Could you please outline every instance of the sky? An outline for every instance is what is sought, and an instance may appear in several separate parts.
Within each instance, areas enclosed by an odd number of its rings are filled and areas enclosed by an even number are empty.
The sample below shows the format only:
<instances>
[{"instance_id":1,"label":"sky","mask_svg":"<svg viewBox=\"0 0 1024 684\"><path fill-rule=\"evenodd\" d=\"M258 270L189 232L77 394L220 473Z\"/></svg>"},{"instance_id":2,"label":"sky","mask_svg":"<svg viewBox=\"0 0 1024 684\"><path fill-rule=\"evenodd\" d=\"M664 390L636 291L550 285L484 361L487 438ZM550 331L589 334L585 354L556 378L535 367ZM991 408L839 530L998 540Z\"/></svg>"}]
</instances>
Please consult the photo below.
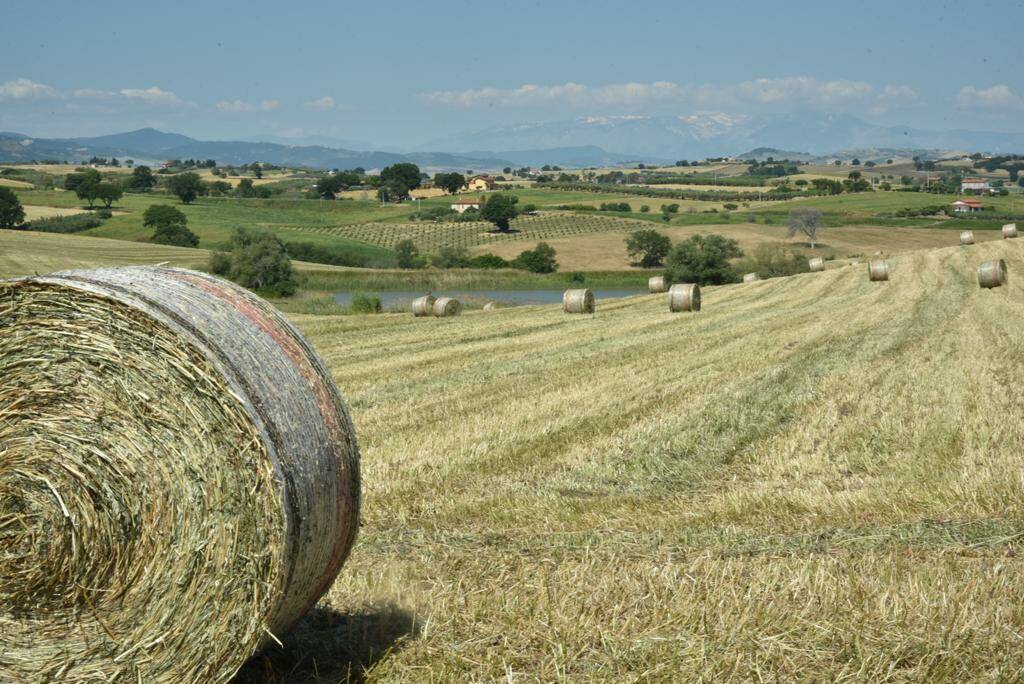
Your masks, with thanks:
<instances>
[{"instance_id":1,"label":"sky","mask_svg":"<svg viewBox=\"0 0 1024 684\"><path fill-rule=\"evenodd\" d=\"M0 28L0 130L40 137L83 137L151 127L209 140L278 138L305 142L318 136L374 149L408 150L443 136L501 125L604 115L683 115L700 112L758 115L812 110L854 115L873 123L938 128L1024 132L1024 51L1019 40L1024 22L1024 0L815 2L601 2L516 1L448 4L420 2L233 2L51 2L10 2Z\"/></svg>"}]
</instances>

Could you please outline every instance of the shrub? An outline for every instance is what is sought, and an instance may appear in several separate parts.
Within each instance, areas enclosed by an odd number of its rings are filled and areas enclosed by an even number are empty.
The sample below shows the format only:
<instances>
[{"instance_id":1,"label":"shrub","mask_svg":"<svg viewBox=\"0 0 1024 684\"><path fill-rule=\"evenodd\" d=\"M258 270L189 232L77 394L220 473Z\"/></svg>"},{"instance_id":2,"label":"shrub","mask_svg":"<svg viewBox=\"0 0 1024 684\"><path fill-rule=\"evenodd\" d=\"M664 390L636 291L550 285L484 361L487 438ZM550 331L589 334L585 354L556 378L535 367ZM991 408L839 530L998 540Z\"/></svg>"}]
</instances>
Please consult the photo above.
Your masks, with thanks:
<instances>
[{"instance_id":1,"label":"shrub","mask_svg":"<svg viewBox=\"0 0 1024 684\"><path fill-rule=\"evenodd\" d=\"M444 246L439 249L437 253L430 256L430 261L433 266L440 268L465 268L469 266L470 257L466 247Z\"/></svg>"},{"instance_id":2,"label":"shrub","mask_svg":"<svg viewBox=\"0 0 1024 684\"><path fill-rule=\"evenodd\" d=\"M107 219L112 218L113 212L108 208L102 208L95 211L94 214L97 218L102 219Z\"/></svg>"},{"instance_id":3,"label":"shrub","mask_svg":"<svg viewBox=\"0 0 1024 684\"><path fill-rule=\"evenodd\" d=\"M286 241L285 246L290 257L297 260L342 266L361 267L378 267L392 265L388 263L382 264L372 259L360 250L342 245L326 244L302 241Z\"/></svg>"},{"instance_id":4,"label":"shrub","mask_svg":"<svg viewBox=\"0 0 1024 684\"><path fill-rule=\"evenodd\" d=\"M558 264L555 259L556 251L551 246L544 242L539 242L534 250L522 251L513 262L514 267L536 273L552 273L557 271Z\"/></svg>"},{"instance_id":5,"label":"shrub","mask_svg":"<svg viewBox=\"0 0 1024 684\"><path fill-rule=\"evenodd\" d=\"M279 296L291 296L298 288L285 244L274 234L237 229L232 236L229 248L226 252L212 252L208 268L213 274L225 276L246 288Z\"/></svg>"},{"instance_id":6,"label":"shrub","mask_svg":"<svg viewBox=\"0 0 1024 684\"><path fill-rule=\"evenodd\" d=\"M648 205L641 205L640 210L641 213L649 213L650 211L650 206Z\"/></svg>"},{"instance_id":7,"label":"shrub","mask_svg":"<svg viewBox=\"0 0 1024 684\"><path fill-rule=\"evenodd\" d=\"M350 311L354 313L380 313L382 310L381 299L379 296L362 293L355 293L352 297L350 307Z\"/></svg>"},{"instance_id":8,"label":"shrub","mask_svg":"<svg viewBox=\"0 0 1024 684\"><path fill-rule=\"evenodd\" d=\"M143 226L153 228L154 232L152 238L153 243L178 246L195 247L199 245L199 237L187 228L187 218L181 211L169 205L152 205L143 213Z\"/></svg>"},{"instance_id":9,"label":"shrub","mask_svg":"<svg viewBox=\"0 0 1024 684\"><path fill-rule=\"evenodd\" d=\"M740 262L738 270L742 272L756 272L760 278L768 278L786 276L809 271L807 260L803 255L789 250L785 245L778 243L764 243L757 246L749 257Z\"/></svg>"},{"instance_id":10,"label":"shrub","mask_svg":"<svg viewBox=\"0 0 1024 684\"><path fill-rule=\"evenodd\" d=\"M471 258L468 265L474 268L491 269L510 268L512 263L500 256L490 253L486 253Z\"/></svg>"},{"instance_id":11,"label":"shrub","mask_svg":"<svg viewBox=\"0 0 1024 684\"><path fill-rule=\"evenodd\" d=\"M621 202L617 203L613 202L611 203L602 203L599 208L600 211L623 212L631 212L631 207L629 203L625 202Z\"/></svg>"},{"instance_id":12,"label":"shrub","mask_svg":"<svg viewBox=\"0 0 1024 684\"><path fill-rule=\"evenodd\" d=\"M734 210L738 208L738 205L734 203L724 203L723 207L727 210Z\"/></svg>"},{"instance_id":13,"label":"shrub","mask_svg":"<svg viewBox=\"0 0 1024 684\"><path fill-rule=\"evenodd\" d=\"M425 261L420 254L418 249L411 239L405 239L398 242L395 246L395 250L398 268L403 269L414 269L421 268L425 265Z\"/></svg>"},{"instance_id":14,"label":"shrub","mask_svg":"<svg viewBox=\"0 0 1024 684\"><path fill-rule=\"evenodd\" d=\"M413 220L428 221L438 221L456 216L459 213L449 207L438 206L440 207L429 207L413 214L409 217Z\"/></svg>"},{"instance_id":15,"label":"shrub","mask_svg":"<svg viewBox=\"0 0 1024 684\"><path fill-rule=\"evenodd\" d=\"M57 216L35 220L26 226L30 230L55 233L75 233L101 226L102 222L98 217L88 214L76 214L67 216Z\"/></svg>"},{"instance_id":16,"label":"shrub","mask_svg":"<svg viewBox=\"0 0 1024 684\"><path fill-rule=\"evenodd\" d=\"M581 284L585 283L586 279L585 274L581 272L577 271L569 274L569 282L576 284Z\"/></svg>"},{"instance_id":17,"label":"shrub","mask_svg":"<svg viewBox=\"0 0 1024 684\"><path fill-rule=\"evenodd\" d=\"M730 263L730 259L742 256L743 252L736 241L716 234L709 235L696 235L675 245L670 251L666 259L666 269L665 276L668 282L675 283L720 284L738 281L738 274Z\"/></svg>"}]
</instances>

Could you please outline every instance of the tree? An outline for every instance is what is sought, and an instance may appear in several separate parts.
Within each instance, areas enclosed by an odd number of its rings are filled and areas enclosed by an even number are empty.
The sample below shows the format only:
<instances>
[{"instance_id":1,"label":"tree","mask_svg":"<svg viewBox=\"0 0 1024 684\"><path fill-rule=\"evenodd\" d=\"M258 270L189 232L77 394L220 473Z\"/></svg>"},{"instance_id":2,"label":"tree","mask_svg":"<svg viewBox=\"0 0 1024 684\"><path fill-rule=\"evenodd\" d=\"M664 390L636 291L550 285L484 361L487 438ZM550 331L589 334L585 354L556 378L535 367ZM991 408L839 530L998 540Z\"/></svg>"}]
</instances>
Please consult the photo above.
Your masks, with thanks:
<instances>
[{"instance_id":1,"label":"tree","mask_svg":"<svg viewBox=\"0 0 1024 684\"><path fill-rule=\"evenodd\" d=\"M506 174L511 174L512 172L512 168L510 167L504 167L503 169L503 173Z\"/></svg>"},{"instance_id":2,"label":"tree","mask_svg":"<svg viewBox=\"0 0 1024 684\"><path fill-rule=\"evenodd\" d=\"M124 193L122 187L115 183L105 182L97 184L94 188L95 197L103 202L106 208L110 208L112 204L120 199Z\"/></svg>"},{"instance_id":3,"label":"tree","mask_svg":"<svg viewBox=\"0 0 1024 684\"><path fill-rule=\"evenodd\" d=\"M673 246L666 259L666 279L672 283L722 284L737 281L738 275L728 260L743 256L743 252L736 241L717 234L703 235L698 234Z\"/></svg>"},{"instance_id":4,"label":"tree","mask_svg":"<svg viewBox=\"0 0 1024 684\"><path fill-rule=\"evenodd\" d=\"M409 239L398 241L394 248L396 255L398 268L403 269L412 269L421 268L424 264L424 260L414 242Z\"/></svg>"},{"instance_id":5,"label":"tree","mask_svg":"<svg viewBox=\"0 0 1024 684\"><path fill-rule=\"evenodd\" d=\"M217 275L225 276L246 288L268 292L278 296L291 296L298 288L293 269L285 244L275 234L249 231L240 228L232 235L229 250L212 253L209 265L210 271Z\"/></svg>"},{"instance_id":6,"label":"tree","mask_svg":"<svg viewBox=\"0 0 1024 684\"><path fill-rule=\"evenodd\" d=\"M811 249L816 248L817 234L823 226L823 216L821 210L806 208L798 208L790 211L788 225L788 232L787 237L792 238L799 233L805 234L809 239Z\"/></svg>"},{"instance_id":7,"label":"tree","mask_svg":"<svg viewBox=\"0 0 1024 684\"><path fill-rule=\"evenodd\" d=\"M168 179L167 184L168 189L181 200L183 204L189 204L204 191L203 184L198 174L190 172L175 175Z\"/></svg>"},{"instance_id":8,"label":"tree","mask_svg":"<svg viewBox=\"0 0 1024 684\"><path fill-rule=\"evenodd\" d=\"M555 258L556 252L551 246L544 242L540 242L533 250L527 250L520 253L512 263L513 267L537 273L552 273L557 271L558 265Z\"/></svg>"},{"instance_id":9,"label":"tree","mask_svg":"<svg viewBox=\"0 0 1024 684\"><path fill-rule=\"evenodd\" d=\"M152 205L143 213L143 225L155 229L152 238L153 243L190 247L197 247L200 239L192 231L187 228L187 217L178 209L169 205Z\"/></svg>"},{"instance_id":10,"label":"tree","mask_svg":"<svg viewBox=\"0 0 1024 684\"><path fill-rule=\"evenodd\" d=\"M0 229L13 229L24 221L25 215L23 208L17 195L8 187L0 186Z\"/></svg>"},{"instance_id":11,"label":"tree","mask_svg":"<svg viewBox=\"0 0 1024 684\"><path fill-rule=\"evenodd\" d=\"M157 182L149 166L141 165L134 168L125 185L126 190L130 192L147 192L155 186Z\"/></svg>"},{"instance_id":12,"label":"tree","mask_svg":"<svg viewBox=\"0 0 1024 684\"><path fill-rule=\"evenodd\" d=\"M481 208L481 217L495 225L500 232L508 232L510 228L509 222L518 216L518 210L515 206L518 202L518 197L506 193L498 193L491 196Z\"/></svg>"},{"instance_id":13,"label":"tree","mask_svg":"<svg viewBox=\"0 0 1024 684\"><path fill-rule=\"evenodd\" d=\"M390 194L394 200L401 200L408 196L410 190L419 187L421 178L419 167L412 163L399 163L383 168L380 173L381 184L387 186Z\"/></svg>"},{"instance_id":14,"label":"tree","mask_svg":"<svg viewBox=\"0 0 1024 684\"><path fill-rule=\"evenodd\" d=\"M454 172L452 173L440 173L435 175L434 180L434 185L443 189L450 194L456 194L462 187L466 185L466 179L461 173Z\"/></svg>"},{"instance_id":15,"label":"tree","mask_svg":"<svg viewBox=\"0 0 1024 684\"><path fill-rule=\"evenodd\" d=\"M632 262L644 268L660 267L671 248L671 242L668 237L655 230L637 230L630 234L626 240L627 252Z\"/></svg>"},{"instance_id":16,"label":"tree","mask_svg":"<svg viewBox=\"0 0 1024 684\"><path fill-rule=\"evenodd\" d=\"M333 200L341 190L343 185L341 176L338 174L329 174L320 178L314 186L315 193L320 198Z\"/></svg>"},{"instance_id":17,"label":"tree","mask_svg":"<svg viewBox=\"0 0 1024 684\"><path fill-rule=\"evenodd\" d=\"M262 167L257 163L253 163L251 166L255 179L262 179L263 175Z\"/></svg>"}]
</instances>

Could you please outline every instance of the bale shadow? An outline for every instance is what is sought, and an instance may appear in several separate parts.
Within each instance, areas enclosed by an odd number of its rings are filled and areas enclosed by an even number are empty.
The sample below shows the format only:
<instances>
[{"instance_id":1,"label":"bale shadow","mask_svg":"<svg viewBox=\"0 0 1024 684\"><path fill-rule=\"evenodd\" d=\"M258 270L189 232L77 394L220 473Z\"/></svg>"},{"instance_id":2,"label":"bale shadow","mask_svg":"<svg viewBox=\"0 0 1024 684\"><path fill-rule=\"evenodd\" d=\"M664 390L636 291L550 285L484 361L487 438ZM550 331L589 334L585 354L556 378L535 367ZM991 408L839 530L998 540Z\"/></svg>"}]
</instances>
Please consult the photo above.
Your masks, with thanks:
<instances>
[{"instance_id":1,"label":"bale shadow","mask_svg":"<svg viewBox=\"0 0 1024 684\"><path fill-rule=\"evenodd\" d=\"M405 640L418 637L420 627L414 614L392 604L383 604L367 612L342 613L331 608L315 608L283 641L283 646L272 645L250 658L230 684L299 684L329 682L363 682L368 670L390 653L400 648Z\"/></svg>"}]
</instances>

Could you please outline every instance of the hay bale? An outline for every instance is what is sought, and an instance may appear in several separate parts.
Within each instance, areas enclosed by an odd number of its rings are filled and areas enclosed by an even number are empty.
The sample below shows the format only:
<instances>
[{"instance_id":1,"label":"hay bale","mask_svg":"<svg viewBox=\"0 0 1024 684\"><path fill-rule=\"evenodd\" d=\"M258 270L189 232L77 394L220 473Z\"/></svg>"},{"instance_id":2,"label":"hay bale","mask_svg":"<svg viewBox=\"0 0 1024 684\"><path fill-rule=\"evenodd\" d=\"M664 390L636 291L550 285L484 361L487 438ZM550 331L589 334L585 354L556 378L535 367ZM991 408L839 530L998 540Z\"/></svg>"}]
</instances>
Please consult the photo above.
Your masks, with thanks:
<instances>
[{"instance_id":1,"label":"hay bale","mask_svg":"<svg viewBox=\"0 0 1024 684\"><path fill-rule=\"evenodd\" d=\"M76 271L0 282L0 551L0 682L226 682L263 643L284 634L331 586L353 543L358 525L359 459L352 422L329 373L303 336L269 304L231 283L182 269L129 267Z\"/></svg>"},{"instance_id":2,"label":"hay bale","mask_svg":"<svg viewBox=\"0 0 1024 684\"><path fill-rule=\"evenodd\" d=\"M454 298L443 297L436 299L433 305L433 315L436 317L443 317L456 316L460 314L463 308L461 302Z\"/></svg>"},{"instance_id":3,"label":"hay bale","mask_svg":"<svg viewBox=\"0 0 1024 684\"><path fill-rule=\"evenodd\" d=\"M825 271L825 263L823 258L819 257L809 259L808 264L809 270L813 272Z\"/></svg>"},{"instance_id":4,"label":"hay bale","mask_svg":"<svg viewBox=\"0 0 1024 684\"><path fill-rule=\"evenodd\" d=\"M433 308L436 301L436 298L431 295L426 295L413 300L411 308L415 317L423 317L433 315Z\"/></svg>"},{"instance_id":5,"label":"hay bale","mask_svg":"<svg viewBox=\"0 0 1024 684\"><path fill-rule=\"evenodd\" d=\"M960 236L960 245L973 245L975 242L973 231L961 231Z\"/></svg>"},{"instance_id":6,"label":"hay bale","mask_svg":"<svg viewBox=\"0 0 1024 684\"><path fill-rule=\"evenodd\" d=\"M978 268L978 283L981 288L989 289L999 287L1003 285L1007 282L1007 270L1005 262L1003 259L984 261Z\"/></svg>"},{"instance_id":7,"label":"hay bale","mask_svg":"<svg viewBox=\"0 0 1024 684\"><path fill-rule=\"evenodd\" d=\"M495 302L491 301L489 301L483 306L483 310L486 311L491 311L496 309L497 307Z\"/></svg>"},{"instance_id":8,"label":"hay bale","mask_svg":"<svg viewBox=\"0 0 1024 684\"><path fill-rule=\"evenodd\" d=\"M873 252L872 256L875 257L881 257L883 256L883 252L881 250L877 250Z\"/></svg>"},{"instance_id":9,"label":"hay bale","mask_svg":"<svg viewBox=\"0 0 1024 684\"><path fill-rule=\"evenodd\" d=\"M655 276L648 279L649 293L660 293L668 291L668 287L664 276Z\"/></svg>"},{"instance_id":10,"label":"hay bale","mask_svg":"<svg viewBox=\"0 0 1024 684\"><path fill-rule=\"evenodd\" d=\"M869 281L887 281L889 278L890 269L887 261L880 259L874 259L869 261Z\"/></svg>"},{"instance_id":11,"label":"hay bale","mask_svg":"<svg viewBox=\"0 0 1024 684\"><path fill-rule=\"evenodd\" d=\"M743 283L755 282L761 280L757 273L748 273L743 276Z\"/></svg>"},{"instance_id":12,"label":"hay bale","mask_svg":"<svg viewBox=\"0 0 1024 684\"><path fill-rule=\"evenodd\" d=\"M595 310L595 299L590 289L569 289L563 295L563 308L565 313L585 313L592 314Z\"/></svg>"},{"instance_id":13,"label":"hay bale","mask_svg":"<svg viewBox=\"0 0 1024 684\"><path fill-rule=\"evenodd\" d=\"M671 312L700 311L701 307L701 298L699 285L695 284L675 284L670 287L668 292L669 296L669 309Z\"/></svg>"},{"instance_id":14,"label":"hay bale","mask_svg":"<svg viewBox=\"0 0 1024 684\"><path fill-rule=\"evenodd\" d=\"M1016 223L1012 223L1008 224L1004 224L1002 227L1002 235L1004 239L1014 238L1018 237Z\"/></svg>"}]
</instances>

